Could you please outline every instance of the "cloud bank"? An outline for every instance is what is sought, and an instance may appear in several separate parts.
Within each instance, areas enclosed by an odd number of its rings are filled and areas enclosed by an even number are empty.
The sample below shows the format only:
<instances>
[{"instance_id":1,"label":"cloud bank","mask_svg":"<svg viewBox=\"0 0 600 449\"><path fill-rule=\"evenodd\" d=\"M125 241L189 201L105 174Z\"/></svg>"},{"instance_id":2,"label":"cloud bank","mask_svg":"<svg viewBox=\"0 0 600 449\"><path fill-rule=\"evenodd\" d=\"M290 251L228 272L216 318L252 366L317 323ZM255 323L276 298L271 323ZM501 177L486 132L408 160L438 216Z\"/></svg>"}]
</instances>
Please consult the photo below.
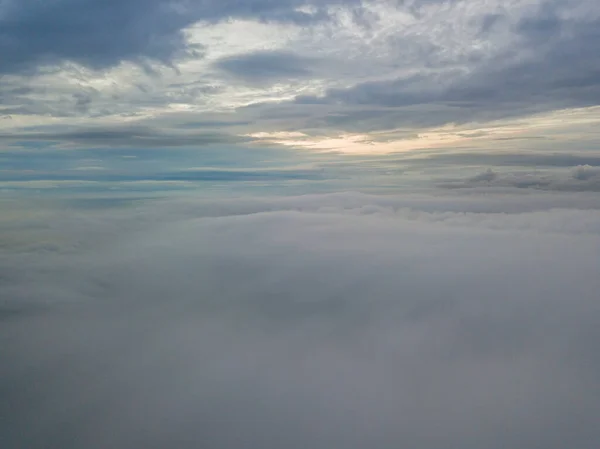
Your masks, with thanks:
<instances>
[{"instance_id":1,"label":"cloud bank","mask_svg":"<svg viewBox=\"0 0 600 449\"><path fill-rule=\"evenodd\" d=\"M0 259L2 299L0 402L2 446L6 448L280 448L503 448L510 447L595 449L600 436L598 428L600 361L597 352L600 230L600 204L597 197L540 193L528 195L497 195L375 196L349 193L298 197L164 201L99 211L56 210L49 216L20 212L17 222L3 218L4 256Z\"/></svg>"},{"instance_id":2,"label":"cloud bank","mask_svg":"<svg viewBox=\"0 0 600 449\"><path fill-rule=\"evenodd\" d=\"M534 189L577 192L590 191L600 191L600 167L585 165L580 165L570 169L568 172L564 170L558 173L539 172L500 173L492 169L488 169L480 173L465 180L444 182L440 184L442 187L453 188L510 187L508 188L530 189Z\"/></svg>"}]
</instances>

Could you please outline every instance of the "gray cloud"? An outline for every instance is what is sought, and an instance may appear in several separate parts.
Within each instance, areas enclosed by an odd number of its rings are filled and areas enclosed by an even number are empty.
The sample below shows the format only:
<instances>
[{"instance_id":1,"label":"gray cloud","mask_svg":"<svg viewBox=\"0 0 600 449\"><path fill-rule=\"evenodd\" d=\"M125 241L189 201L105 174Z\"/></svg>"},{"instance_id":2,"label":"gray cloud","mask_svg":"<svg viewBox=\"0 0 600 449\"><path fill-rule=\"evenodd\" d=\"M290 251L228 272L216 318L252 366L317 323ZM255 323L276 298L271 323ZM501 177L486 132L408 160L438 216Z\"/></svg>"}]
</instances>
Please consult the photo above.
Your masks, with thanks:
<instances>
[{"instance_id":1,"label":"gray cloud","mask_svg":"<svg viewBox=\"0 0 600 449\"><path fill-rule=\"evenodd\" d=\"M189 129L216 128L246 126L252 122L246 121L238 121L216 120L203 120L201 121L195 121L176 124L173 127L177 128Z\"/></svg>"},{"instance_id":2,"label":"gray cloud","mask_svg":"<svg viewBox=\"0 0 600 449\"><path fill-rule=\"evenodd\" d=\"M198 21L212 22L234 17L245 17L263 20L305 23L326 18L326 5L339 2L327 2L296 0L279 1L265 0L242 1L234 0L223 1L177 2L166 0L134 0L97 2L90 0L64 0L42 3L30 0L18 1L11 0L0 5L0 73L32 72L40 65L58 64L64 61L73 61L97 69L101 69L114 66L125 60L143 62L144 57L168 63L179 54L192 51L195 57L201 56L202 48L187 48L180 30ZM299 12L297 8L307 4L316 6L315 13Z\"/></svg>"},{"instance_id":3,"label":"gray cloud","mask_svg":"<svg viewBox=\"0 0 600 449\"><path fill-rule=\"evenodd\" d=\"M42 132L34 130L24 130L18 133L8 133L0 134L0 141L14 142L18 143L22 141L29 142L35 141L44 142L62 142L82 144L89 146L105 145L109 146L158 147L171 147L216 144L231 144L251 141L251 138L228 134L215 131L197 132L190 131L184 132L176 132L172 130L162 130L140 125L134 126L110 126L102 127L63 129L66 127L58 127L54 132L51 128Z\"/></svg>"},{"instance_id":4,"label":"gray cloud","mask_svg":"<svg viewBox=\"0 0 600 449\"><path fill-rule=\"evenodd\" d=\"M251 93L239 86L232 97L241 104L255 103L254 116L245 116L249 109L238 109L239 120L272 130L309 130L314 134L434 127L450 123L481 122L566 108L596 105L600 102L598 51L600 20L591 0L570 2L543 0L534 5L511 8L492 3L465 10L466 1L420 1L389 5L389 13L402 12L411 24L377 38L372 31L385 23L385 15L358 1L255 0L250 2L221 1L174 3L164 0L91 3L84 1L61 0L42 6L30 1L7 3L3 6L0 73L36 73L42 65L73 61L98 69L116 66L123 61L134 61L153 69L152 60L175 65L179 57L201 57L202 48L187 48L180 30L194 23L210 24L233 18L245 18L263 22L306 24L301 34L271 46L277 50L256 50L264 45L219 59L203 74L187 74L162 86L166 74L159 71L130 86L103 87L104 92L69 84L54 88L37 79L26 87L25 78L11 77L9 86L0 92L4 115L49 115L60 117L85 114L95 117L178 104L220 108L227 100L227 89L239 82L258 90ZM294 81L292 89L277 94L289 99L297 94L295 102L257 104L274 93L257 91L279 81ZM279 113L299 109L301 117L284 121ZM326 46L320 54L318 44L323 39L339 42L340 48ZM331 87L322 95L307 95L302 92L314 92L317 84ZM368 39L376 39L377 46L368 46ZM277 118L277 123L264 120L268 116ZM448 26L455 19L461 23L455 27ZM349 23L353 32L345 32ZM422 32L429 26L431 33Z\"/></svg>"},{"instance_id":5,"label":"gray cloud","mask_svg":"<svg viewBox=\"0 0 600 449\"><path fill-rule=\"evenodd\" d=\"M546 190L579 192L588 191L600 191L600 167L595 167L587 165L581 165L572 168L568 171L555 172L543 171L530 172L502 173L490 168L464 180L443 182L439 185L449 188L475 188L484 186L491 187L512 187L524 189L528 188Z\"/></svg>"},{"instance_id":6,"label":"gray cloud","mask_svg":"<svg viewBox=\"0 0 600 449\"><path fill-rule=\"evenodd\" d=\"M500 52L464 59L448 60L445 49L441 47L421 56L420 61L426 67L436 67L434 71L428 70L391 80L363 82L349 88L332 88L323 96L298 96L296 103L301 104L357 106L373 108L385 107L389 115L404 125L425 127L442 125L448 123L481 122L565 108L597 105L600 101L600 65L597 55L600 50L600 22L597 14L585 18L572 16L569 3L561 2L543 2L541 7L531 15L523 16L513 25L514 18L504 17L502 29L515 39L513 46ZM488 31L487 43L500 42L500 31ZM347 122L339 122L345 129L362 122L349 116ZM579 6L587 5L586 1L580 1ZM495 16L494 23L502 19Z\"/></svg>"},{"instance_id":7,"label":"gray cloud","mask_svg":"<svg viewBox=\"0 0 600 449\"><path fill-rule=\"evenodd\" d=\"M234 77L250 83L255 83L260 84L268 82L287 81L299 78L309 77L312 73L311 68L315 65L316 61L312 58L308 58L286 51L258 51L258 52L236 55L223 58L215 62L216 67Z\"/></svg>"},{"instance_id":8,"label":"gray cloud","mask_svg":"<svg viewBox=\"0 0 600 449\"><path fill-rule=\"evenodd\" d=\"M411 158L410 161L417 164L430 165L443 164L465 166L505 166L512 167L569 168L575 166L600 166L600 157L591 152L583 153L570 153L562 152L558 153L540 152L527 152L523 151L522 153L503 151L502 152L488 153L481 151L475 152L439 152L432 154Z\"/></svg>"},{"instance_id":9,"label":"gray cloud","mask_svg":"<svg viewBox=\"0 0 600 449\"><path fill-rule=\"evenodd\" d=\"M378 197L354 194L295 198L167 202L101 213L65 212L43 224L57 236L69 237L54 250L30 247L0 258L4 312L0 336L3 447L11 448L155 448L166 446L220 448L398 448L491 448L522 447L595 449L600 436L596 423L600 405L597 396L600 362L598 358L597 259L600 241L597 197L594 209L576 209L584 200L551 195L508 197ZM545 202L547 210L535 212Z\"/></svg>"},{"instance_id":10,"label":"gray cloud","mask_svg":"<svg viewBox=\"0 0 600 449\"><path fill-rule=\"evenodd\" d=\"M191 17L173 7L171 3L160 0L141 2L133 0L104 2L62 0L42 4L34 1L4 2L0 17L0 52L3 56L0 66L0 71L6 73L35 69L37 64L55 64L65 60L75 61L95 68L103 68L113 66L124 60L147 56L165 61L184 46L182 37L179 33L180 29L194 21Z\"/></svg>"},{"instance_id":11,"label":"gray cloud","mask_svg":"<svg viewBox=\"0 0 600 449\"><path fill-rule=\"evenodd\" d=\"M13 170L6 173L0 172L0 181L4 183L12 181L23 183L23 187L27 188L27 183L31 181L48 181L51 187L53 181L91 181L105 184L97 186L97 189L115 187L111 184L105 185L109 183L122 182L127 183L145 181L155 182L158 189L160 182L180 181L191 182L207 181L216 182L273 182L291 180L324 180L323 170L313 169L236 169L208 168L160 170L149 172L145 171L137 172L129 170L107 171L100 169L84 170L76 168L69 170L40 170L36 171L30 170L19 171ZM33 184L34 189L37 184Z\"/></svg>"}]
</instances>

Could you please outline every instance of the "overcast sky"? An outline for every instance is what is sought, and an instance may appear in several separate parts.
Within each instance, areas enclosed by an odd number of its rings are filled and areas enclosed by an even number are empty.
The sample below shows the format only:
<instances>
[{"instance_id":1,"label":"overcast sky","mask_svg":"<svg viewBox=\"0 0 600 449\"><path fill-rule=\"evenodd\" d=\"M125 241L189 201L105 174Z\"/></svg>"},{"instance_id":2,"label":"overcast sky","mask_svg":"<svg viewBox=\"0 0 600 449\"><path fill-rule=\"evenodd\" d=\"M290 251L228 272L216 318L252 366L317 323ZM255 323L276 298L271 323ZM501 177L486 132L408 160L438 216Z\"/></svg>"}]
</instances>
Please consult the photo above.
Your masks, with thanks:
<instances>
[{"instance_id":1,"label":"overcast sky","mask_svg":"<svg viewBox=\"0 0 600 449\"><path fill-rule=\"evenodd\" d=\"M600 3L589 0L0 0L0 449L598 449L600 440L600 302Z\"/></svg>"},{"instance_id":2,"label":"overcast sky","mask_svg":"<svg viewBox=\"0 0 600 449\"><path fill-rule=\"evenodd\" d=\"M519 136L532 126L572 125L576 133L582 119L597 124L600 98L600 8L595 0L379 0L301 0L199 1L133 0L111 1L83 0L3 0L0 5L0 148L27 148L43 146L95 146L105 144L128 146L199 146L218 143L278 144L352 152L389 152L451 144L471 138ZM570 118L570 109L577 109L578 118Z\"/></svg>"}]
</instances>

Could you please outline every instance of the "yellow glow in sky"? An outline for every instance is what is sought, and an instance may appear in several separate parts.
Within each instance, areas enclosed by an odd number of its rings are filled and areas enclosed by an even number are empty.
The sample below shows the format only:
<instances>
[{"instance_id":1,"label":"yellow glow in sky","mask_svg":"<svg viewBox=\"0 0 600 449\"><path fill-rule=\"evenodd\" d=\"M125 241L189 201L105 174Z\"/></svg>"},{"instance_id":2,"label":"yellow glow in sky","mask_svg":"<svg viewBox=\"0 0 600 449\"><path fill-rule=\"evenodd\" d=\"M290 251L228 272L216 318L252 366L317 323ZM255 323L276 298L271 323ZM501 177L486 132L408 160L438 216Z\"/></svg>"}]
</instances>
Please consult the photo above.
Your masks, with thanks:
<instances>
[{"instance_id":1,"label":"yellow glow in sky","mask_svg":"<svg viewBox=\"0 0 600 449\"><path fill-rule=\"evenodd\" d=\"M421 132L412 137L399 137L398 133L391 132L366 134L362 133L348 133L333 137L318 137L300 132L262 132L247 134L261 142L291 146L322 152L337 152L347 154L384 154L453 146L474 141L488 141L499 138L544 136L553 131L568 134L570 129L580 125L600 125L600 107L592 107L557 111L516 120L491 122L484 126L473 124L460 126L450 125Z\"/></svg>"}]
</instances>

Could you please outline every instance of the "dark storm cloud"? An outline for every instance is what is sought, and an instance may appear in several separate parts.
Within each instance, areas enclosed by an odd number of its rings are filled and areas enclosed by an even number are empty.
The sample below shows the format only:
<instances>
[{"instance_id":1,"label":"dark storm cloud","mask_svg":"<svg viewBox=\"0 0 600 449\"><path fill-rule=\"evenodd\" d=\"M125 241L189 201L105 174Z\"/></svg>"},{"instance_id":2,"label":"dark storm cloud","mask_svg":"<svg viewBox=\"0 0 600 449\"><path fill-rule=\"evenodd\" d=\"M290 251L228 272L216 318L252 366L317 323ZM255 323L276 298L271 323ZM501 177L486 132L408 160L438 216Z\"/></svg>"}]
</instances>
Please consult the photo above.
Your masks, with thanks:
<instances>
[{"instance_id":1,"label":"dark storm cloud","mask_svg":"<svg viewBox=\"0 0 600 449\"><path fill-rule=\"evenodd\" d=\"M300 0L254 0L250 1L232 0L189 1L153 0L57 0L45 2L30 0L10 0L0 3L0 73L34 72L39 65L73 61L97 69L111 67L125 60L139 61L145 58L168 62L187 48L180 30L198 21L212 22L234 17L255 18L268 21L307 22L323 19L326 14L320 2ZM310 3L317 7L314 14L298 12L295 8ZM188 49L200 56L202 48Z\"/></svg>"},{"instance_id":2,"label":"dark storm cloud","mask_svg":"<svg viewBox=\"0 0 600 449\"><path fill-rule=\"evenodd\" d=\"M309 77L312 73L311 68L316 63L315 59L303 57L292 52L284 51L257 51L259 52L241 54L223 58L215 62L216 67L230 75L250 83L261 84L267 82L273 82L279 80L287 81L293 79Z\"/></svg>"}]
</instances>

